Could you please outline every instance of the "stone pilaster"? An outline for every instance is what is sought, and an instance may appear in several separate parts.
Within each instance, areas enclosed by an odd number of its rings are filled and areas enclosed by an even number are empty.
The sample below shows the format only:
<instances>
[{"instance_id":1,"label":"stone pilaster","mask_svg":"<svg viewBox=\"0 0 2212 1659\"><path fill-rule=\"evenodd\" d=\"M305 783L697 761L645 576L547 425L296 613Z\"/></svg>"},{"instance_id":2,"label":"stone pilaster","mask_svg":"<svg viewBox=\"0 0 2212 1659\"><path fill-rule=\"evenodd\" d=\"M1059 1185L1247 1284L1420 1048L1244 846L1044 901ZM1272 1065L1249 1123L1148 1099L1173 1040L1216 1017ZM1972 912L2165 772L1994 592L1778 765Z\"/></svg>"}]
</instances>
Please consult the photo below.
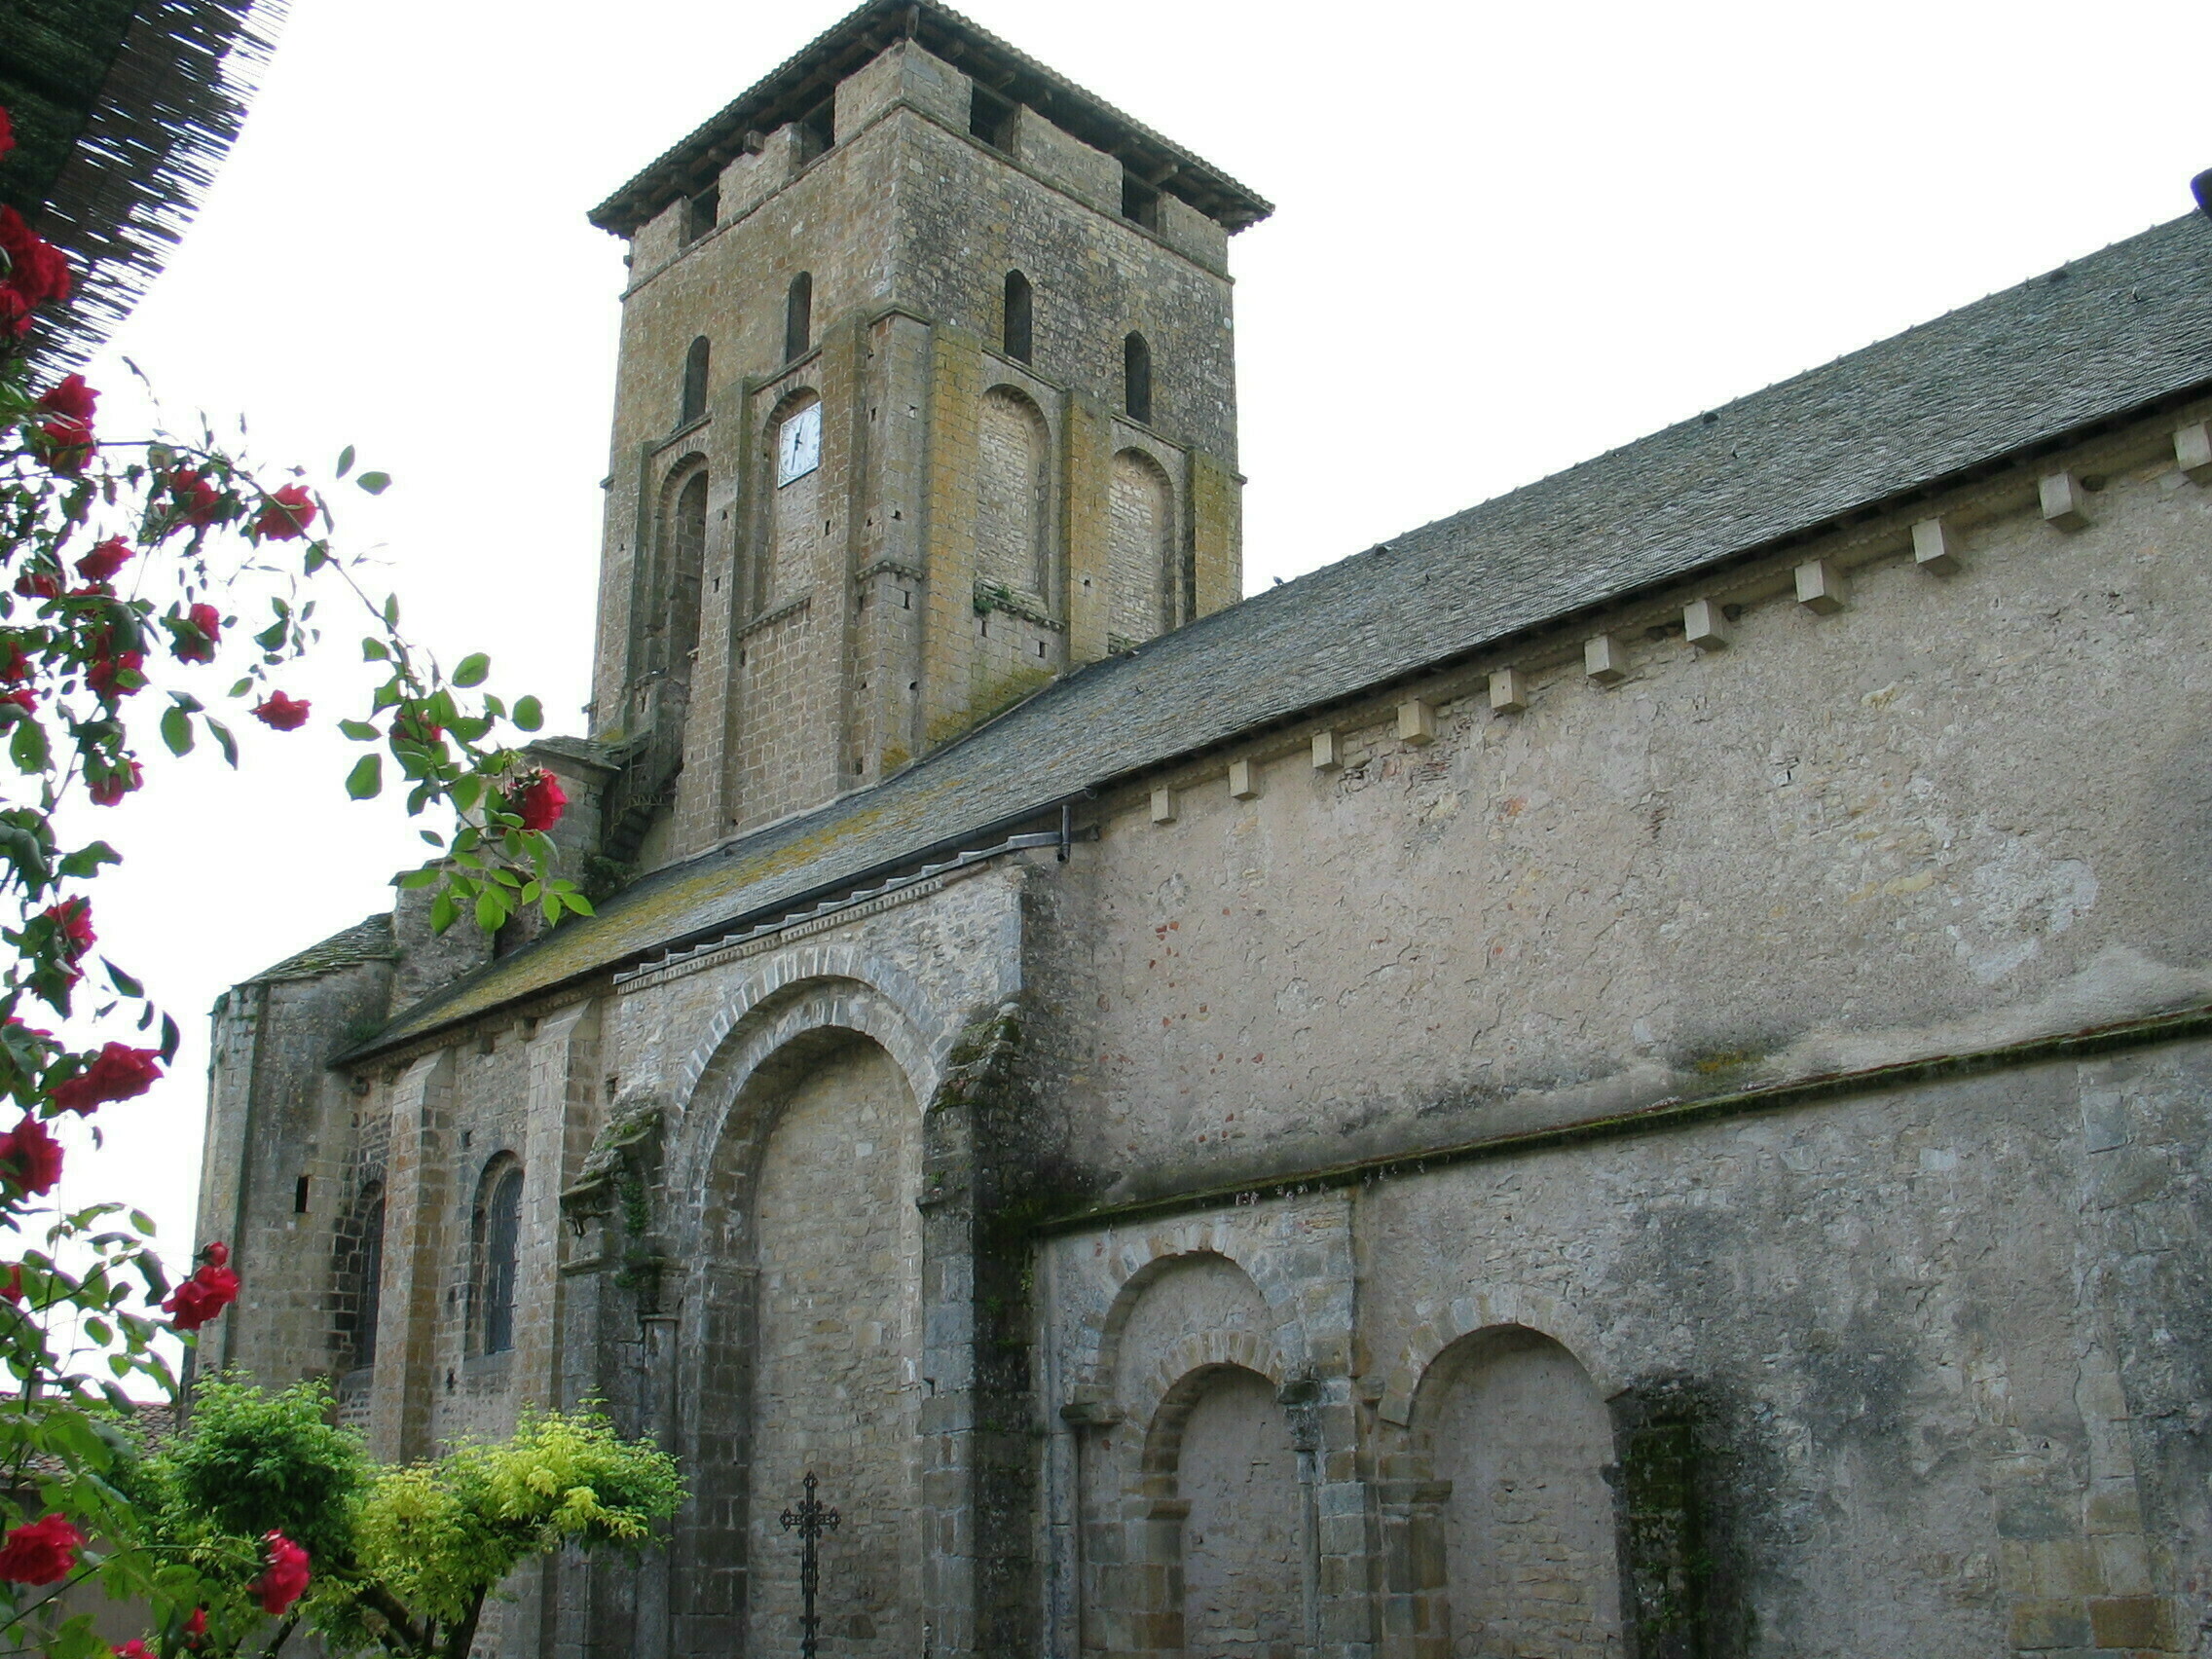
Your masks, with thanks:
<instances>
[{"instance_id":1,"label":"stone pilaster","mask_svg":"<svg viewBox=\"0 0 2212 1659\"><path fill-rule=\"evenodd\" d=\"M390 1134L387 1158L385 1266L377 1339L369 1436L373 1453L383 1461L412 1461L431 1451L431 1414L439 1379L436 1348L441 1291L450 1274L447 1218L451 1207L449 1126L453 1069L449 1051L416 1059L390 1088Z\"/></svg>"}]
</instances>

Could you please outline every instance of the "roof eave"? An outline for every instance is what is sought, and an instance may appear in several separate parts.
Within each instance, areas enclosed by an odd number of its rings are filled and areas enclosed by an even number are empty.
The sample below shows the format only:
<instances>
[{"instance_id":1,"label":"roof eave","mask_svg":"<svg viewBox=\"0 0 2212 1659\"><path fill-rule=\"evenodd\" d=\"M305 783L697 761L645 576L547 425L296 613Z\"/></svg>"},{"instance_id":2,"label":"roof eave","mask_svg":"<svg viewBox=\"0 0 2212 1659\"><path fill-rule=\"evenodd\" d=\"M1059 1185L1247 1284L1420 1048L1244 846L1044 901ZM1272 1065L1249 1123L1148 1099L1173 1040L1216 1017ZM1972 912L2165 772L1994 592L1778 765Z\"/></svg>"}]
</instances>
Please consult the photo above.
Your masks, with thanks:
<instances>
[{"instance_id":1,"label":"roof eave","mask_svg":"<svg viewBox=\"0 0 2212 1659\"><path fill-rule=\"evenodd\" d=\"M1014 101L1026 103L1088 144L1118 157L1145 181L1184 201L1235 233L1271 215L1273 205L1215 167L999 39L947 7L871 0L828 29L656 160L590 212L590 223L626 240L670 203L706 188L744 148L748 132L771 130L806 114L849 75L900 39L911 39Z\"/></svg>"}]
</instances>

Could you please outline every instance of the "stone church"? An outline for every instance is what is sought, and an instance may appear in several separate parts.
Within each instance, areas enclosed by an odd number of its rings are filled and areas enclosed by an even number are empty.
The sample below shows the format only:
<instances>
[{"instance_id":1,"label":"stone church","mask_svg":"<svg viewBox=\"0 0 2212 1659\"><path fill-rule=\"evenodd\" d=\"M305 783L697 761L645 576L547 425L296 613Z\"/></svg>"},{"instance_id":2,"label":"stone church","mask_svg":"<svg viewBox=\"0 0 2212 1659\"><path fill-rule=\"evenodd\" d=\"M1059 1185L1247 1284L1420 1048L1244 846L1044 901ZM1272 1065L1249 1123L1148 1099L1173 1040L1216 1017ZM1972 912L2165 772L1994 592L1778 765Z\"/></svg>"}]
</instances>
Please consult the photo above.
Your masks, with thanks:
<instances>
[{"instance_id":1,"label":"stone church","mask_svg":"<svg viewBox=\"0 0 2212 1659\"><path fill-rule=\"evenodd\" d=\"M592 216L628 245L589 735L535 747L572 795L563 851L604 896L597 914L538 937L433 938L411 900L237 986L219 1007L201 1227L235 1243L248 1293L198 1357L274 1382L322 1374L385 1457L504 1429L524 1407L595 1401L682 1456L691 1493L665 1544L636 1560L551 1561L518 1577L488 1646L507 1659L731 1659L801 1652L800 1541L780 1523L811 1472L841 1524L821 1542L818 1650L836 1656L1284 1659L2204 1653L2212 1581L2212 222L2194 212L1835 362L1243 600L1228 240L1271 208L1243 185L941 6L870 0L649 165Z\"/></svg>"}]
</instances>

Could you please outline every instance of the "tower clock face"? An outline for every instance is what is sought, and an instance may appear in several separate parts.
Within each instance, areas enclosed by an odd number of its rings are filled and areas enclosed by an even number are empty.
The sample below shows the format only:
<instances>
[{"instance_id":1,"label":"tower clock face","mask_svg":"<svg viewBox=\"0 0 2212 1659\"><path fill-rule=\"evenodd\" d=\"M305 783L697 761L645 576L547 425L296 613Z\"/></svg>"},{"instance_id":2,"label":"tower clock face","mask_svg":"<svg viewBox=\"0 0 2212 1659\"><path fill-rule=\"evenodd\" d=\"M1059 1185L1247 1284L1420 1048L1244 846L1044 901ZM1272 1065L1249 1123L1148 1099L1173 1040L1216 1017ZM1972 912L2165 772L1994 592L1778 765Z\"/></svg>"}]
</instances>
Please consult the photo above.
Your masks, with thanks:
<instances>
[{"instance_id":1,"label":"tower clock face","mask_svg":"<svg viewBox=\"0 0 2212 1659\"><path fill-rule=\"evenodd\" d=\"M777 481L780 487L811 472L820 464L821 404L815 403L788 418L779 428Z\"/></svg>"}]
</instances>

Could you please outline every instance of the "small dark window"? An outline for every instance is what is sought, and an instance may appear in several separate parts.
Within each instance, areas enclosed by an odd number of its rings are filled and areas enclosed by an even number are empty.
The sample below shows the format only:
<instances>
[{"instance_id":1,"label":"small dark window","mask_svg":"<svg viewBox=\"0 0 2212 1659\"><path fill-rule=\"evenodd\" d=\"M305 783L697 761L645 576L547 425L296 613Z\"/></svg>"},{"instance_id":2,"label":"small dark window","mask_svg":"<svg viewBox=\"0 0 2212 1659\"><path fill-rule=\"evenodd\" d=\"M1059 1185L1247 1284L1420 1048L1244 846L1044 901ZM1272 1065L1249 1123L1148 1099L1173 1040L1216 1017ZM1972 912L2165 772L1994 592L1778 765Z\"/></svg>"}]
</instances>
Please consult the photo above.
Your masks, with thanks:
<instances>
[{"instance_id":1,"label":"small dark window","mask_svg":"<svg viewBox=\"0 0 2212 1659\"><path fill-rule=\"evenodd\" d=\"M302 1175L296 1178L294 1214L308 1214L310 1210L311 1176Z\"/></svg>"},{"instance_id":2,"label":"small dark window","mask_svg":"<svg viewBox=\"0 0 2212 1659\"><path fill-rule=\"evenodd\" d=\"M972 87L970 131L973 136L1001 151L1012 152L1017 106L978 84Z\"/></svg>"},{"instance_id":3,"label":"small dark window","mask_svg":"<svg viewBox=\"0 0 2212 1659\"><path fill-rule=\"evenodd\" d=\"M1159 221L1159 191L1124 168L1123 177L1122 211L1124 217L1136 224L1150 230L1157 230Z\"/></svg>"},{"instance_id":4,"label":"small dark window","mask_svg":"<svg viewBox=\"0 0 2212 1659\"><path fill-rule=\"evenodd\" d=\"M787 361L799 357L809 350L811 341L812 279L809 273L801 272L791 280L787 300L785 352Z\"/></svg>"},{"instance_id":5,"label":"small dark window","mask_svg":"<svg viewBox=\"0 0 2212 1659\"><path fill-rule=\"evenodd\" d=\"M1152 367L1149 348L1142 334L1133 332L1126 336L1124 343L1124 412L1130 420L1148 424L1152 422Z\"/></svg>"},{"instance_id":6,"label":"small dark window","mask_svg":"<svg viewBox=\"0 0 2212 1659\"><path fill-rule=\"evenodd\" d=\"M472 1287L475 1297L477 1349L482 1354L509 1351L514 1346L514 1324L523 1172L510 1159L503 1159L489 1172L472 1230L478 1253Z\"/></svg>"},{"instance_id":7,"label":"small dark window","mask_svg":"<svg viewBox=\"0 0 2212 1659\"><path fill-rule=\"evenodd\" d=\"M719 220L719 185L713 185L689 198L686 203L684 217L683 240L686 244L696 241L714 230Z\"/></svg>"},{"instance_id":8,"label":"small dark window","mask_svg":"<svg viewBox=\"0 0 2212 1659\"><path fill-rule=\"evenodd\" d=\"M683 373L679 425L687 424L703 416L706 412L710 360L710 345L706 337L699 337L693 341L687 350Z\"/></svg>"},{"instance_id":9,"label":"small dark window","mask_svg":"<svg viewBox=\"0 0 2212 1659\"><path fill-rule=\"evenodd\" d=\"M834 103L832 98L824 100L797 122L798 163L803 166L832 147L835 143Z\"/></svg>"},{"instance_id":10,"label":"small dark window","mask_svg":"<svg viewBox=\"0 0 2212 1659\"><path fill-rule=\"evenodd\" d=\"M353 1348L355 1365L365 1367L374 1363L381 1309L381 1284L385 1242L386 1203L380 1191L364 1213L361 1245L361 1264Z\"/></svg>"},{"instance_id":11,"label":"small dark window","mask_svg":"<svg viewBox=\"0 0 2212 1659\"><path fill-rule=\"evenodd\" d=\"M1003 345L1008 355L1025 363L1032 361L1032 286L1024 275L1017 271L1008 273L1005 280Z\"/></svg>"}]
</instances>

